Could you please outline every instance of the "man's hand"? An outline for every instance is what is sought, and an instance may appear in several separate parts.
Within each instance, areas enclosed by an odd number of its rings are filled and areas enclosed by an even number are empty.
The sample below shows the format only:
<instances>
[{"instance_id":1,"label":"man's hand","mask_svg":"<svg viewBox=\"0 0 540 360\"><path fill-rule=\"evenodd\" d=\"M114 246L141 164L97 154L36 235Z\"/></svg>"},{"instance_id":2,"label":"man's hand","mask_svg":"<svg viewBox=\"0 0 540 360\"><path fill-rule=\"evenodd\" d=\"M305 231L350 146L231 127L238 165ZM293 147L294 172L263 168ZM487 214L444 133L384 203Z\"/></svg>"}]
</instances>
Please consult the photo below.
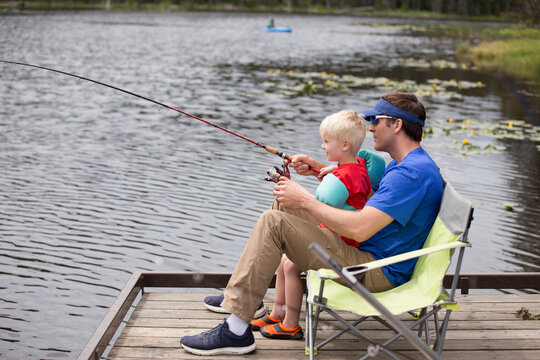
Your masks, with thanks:
<instances>
[{"instance_id":1,"label":"man's hand","mask_svg":"<svg viewBox=\"0 0 540 360\"><path fill-rule=\"evenodd\" d=\"M325 166L321 163L304 154L298 154L291 157L291 161L287 163L300 175L307 176L318 176L319 174L310 168L319 169Z\"/></svg>"},{"instance_id":2,"label":"man's hand","mask_svg":"<svg viewBox=\"0 0 540 360\"><path fill-rule=\"evenodd\" d=\"M307 190L297 183L287 178L282 176L274 187L273 194L276 198L282 207L292 209L301 209L306 207L309 201L314 199L314 196L307 191Z\"/></svg>"}]
</instances>

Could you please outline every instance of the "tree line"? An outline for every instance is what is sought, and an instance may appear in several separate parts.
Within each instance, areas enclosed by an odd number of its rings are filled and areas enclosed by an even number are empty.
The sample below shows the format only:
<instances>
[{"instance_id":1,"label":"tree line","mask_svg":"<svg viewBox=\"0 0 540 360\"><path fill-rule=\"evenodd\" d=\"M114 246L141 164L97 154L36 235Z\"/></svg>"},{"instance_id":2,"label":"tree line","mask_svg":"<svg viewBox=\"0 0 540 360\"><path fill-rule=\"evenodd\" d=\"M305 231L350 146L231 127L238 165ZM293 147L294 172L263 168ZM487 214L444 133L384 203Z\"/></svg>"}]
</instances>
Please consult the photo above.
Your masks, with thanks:
<instances>
[{"instance_id":1,"label":"tree line","mask_svg":"<svg viewBox=\"0 0 540 360\"><path fill-rule=\"evenodd\" d=\"M181 10L192 9L209 9L216 10L220 9L237 10L261 10L299 12L340 12L344 13L373 12L379 14L383 12L405 12L418 11L438 13L444 15L449 15L479 17L500 17L510 20L525 21L532 24L537 24L540 17L540 0L19 0L19 6L31 8L33 3L39 3L51 5L66 3L72 6L76 3L96 7L103 6L108 9L113 8L139 7L143 4L152 5ZM13 1L0 0L0 7L4 3Z\"/></svg>"},{"instance_id":2,"label":"tree line","mask_svg":"<svg viewBox=\"0 0 540 360\"><path fill-rule=\"evenodd\" d=\"M466 16L499 16L507 14L513 14L527 17L539 12L540 8L540 2L537 0L374 0L370 1L363 1L371 4L374 8L381 10L385 9L390 10L395 10L399 9L404 10L427 11L438 13L445 13Z\"/></svg>"}]
</instances>

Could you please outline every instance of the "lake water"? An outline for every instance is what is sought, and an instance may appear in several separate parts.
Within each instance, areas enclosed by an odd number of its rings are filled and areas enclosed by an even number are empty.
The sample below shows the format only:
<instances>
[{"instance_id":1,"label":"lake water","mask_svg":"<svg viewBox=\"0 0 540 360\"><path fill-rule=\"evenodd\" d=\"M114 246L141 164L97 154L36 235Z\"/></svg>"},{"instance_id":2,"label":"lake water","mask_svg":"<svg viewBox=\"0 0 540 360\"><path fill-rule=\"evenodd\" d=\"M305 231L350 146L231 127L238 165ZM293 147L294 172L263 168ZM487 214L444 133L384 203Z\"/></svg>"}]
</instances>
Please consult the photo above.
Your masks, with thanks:
<instances>
[{"instance_id":1,"label":"lake water","mask_svg":"<svg viewBox=\"0 0 540 360\"><path fill-rule=\"evenodd\" d=\"M248 137L291 154L304 153L323 160L317 126L325 116L343 109L359 110L372 106L381 95L398 88L420 93L428 112L427 133L422 143L441 168L445 178L476 205L475 216L470 235L473 248L465 254L464 272L540 271L540 237L538 229L540 194L540 131L505 81L492 73L480 71L467 64L456 63L453 55L454 41L416 36L408 21L419 27L422 21L330 16L275 16L277 26L292 26L291 34L265 33L259 30L272 15L211 13L159 14L83 12L0 17L0 58L45 66L82 75L135 92L210 120ZM8 359L39 358L76 358L133 271L174 271L231 272L254 222L272 201L272 184L263 180L267 169L281 160L247 142L195 120L137 98L101 86L42 70L0 63L0 357ZM312 191L317 187L316 179L292 176ZM363 147L373 148L372 136L368 135Z\"/></svg>"}]
</instances>

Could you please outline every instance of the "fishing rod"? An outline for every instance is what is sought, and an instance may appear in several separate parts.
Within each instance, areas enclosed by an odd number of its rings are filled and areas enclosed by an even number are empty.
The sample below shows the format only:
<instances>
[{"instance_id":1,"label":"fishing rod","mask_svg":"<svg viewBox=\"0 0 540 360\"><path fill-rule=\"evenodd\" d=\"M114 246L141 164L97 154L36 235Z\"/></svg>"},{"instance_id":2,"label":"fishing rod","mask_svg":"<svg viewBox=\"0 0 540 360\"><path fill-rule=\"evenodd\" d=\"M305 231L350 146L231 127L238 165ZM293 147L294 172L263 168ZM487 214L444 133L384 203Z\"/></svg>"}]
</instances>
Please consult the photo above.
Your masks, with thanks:
<instances>
[{"instance_id":1,"label":"fishing rod","mask_svg":"<svg viewBox=\"0 0 540 360\"><path fill-rule=\"evenodd\" d=\"M280 151L273 147L265 145L235 132L204 119L186 112L182 110L135 93L118 87L95 80L86 77L63 71L42 66L14 61L0 60L1 63L25 66L53 72L91 82L119 91L136 97L153 103L171 110L173 110L187 116L217 128L230 134L238 137L255 145L264 149L269 152L289 161L292 160L290 156ZM288 170L284 168L283 170L279 169L278 173L283 176L287 176ZM320 173L320 171L308 165L310 170ZM268 171L268 176L273 171L273 169ZM272 177L271 181L274 181ZM288 177L290 178L290 173Z\"/></svg>"}]
</instances>

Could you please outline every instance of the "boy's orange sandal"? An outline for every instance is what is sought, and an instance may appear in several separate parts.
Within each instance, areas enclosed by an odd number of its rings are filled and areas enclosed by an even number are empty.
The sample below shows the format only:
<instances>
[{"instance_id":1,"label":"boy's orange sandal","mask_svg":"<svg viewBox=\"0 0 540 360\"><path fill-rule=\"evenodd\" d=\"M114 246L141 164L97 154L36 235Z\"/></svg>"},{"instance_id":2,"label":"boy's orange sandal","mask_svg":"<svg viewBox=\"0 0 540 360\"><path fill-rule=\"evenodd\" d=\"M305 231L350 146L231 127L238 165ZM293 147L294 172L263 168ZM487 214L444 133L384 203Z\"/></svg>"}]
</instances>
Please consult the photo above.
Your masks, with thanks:
<instances>
[{"instance_id":1,"label":"boy's orange sandal","mask_svg":"<svg viewBox=\"0 0 540 360\"><path fill-rule=\"evenodd\" d=\"M259 330L265 326L275 324L280 322L280 319L274 319L267 314L261 318L251 321L252 330L257 331L255 330Z\"/></svg>"},{"instance_id":2,"label":"boy's orange sandal","mask_svg":"<svg viewBox=\"0 0 540 360\"><path fill-rule=\"evenodd\" d=\"M299 325L293 329L284 328L281 322L274 324L265 326L260 328L260 331L262 335L269 338L278 339L295 340L299 340L303 339L304 335L302 329Z\"/></svg>"}]
</instances>

